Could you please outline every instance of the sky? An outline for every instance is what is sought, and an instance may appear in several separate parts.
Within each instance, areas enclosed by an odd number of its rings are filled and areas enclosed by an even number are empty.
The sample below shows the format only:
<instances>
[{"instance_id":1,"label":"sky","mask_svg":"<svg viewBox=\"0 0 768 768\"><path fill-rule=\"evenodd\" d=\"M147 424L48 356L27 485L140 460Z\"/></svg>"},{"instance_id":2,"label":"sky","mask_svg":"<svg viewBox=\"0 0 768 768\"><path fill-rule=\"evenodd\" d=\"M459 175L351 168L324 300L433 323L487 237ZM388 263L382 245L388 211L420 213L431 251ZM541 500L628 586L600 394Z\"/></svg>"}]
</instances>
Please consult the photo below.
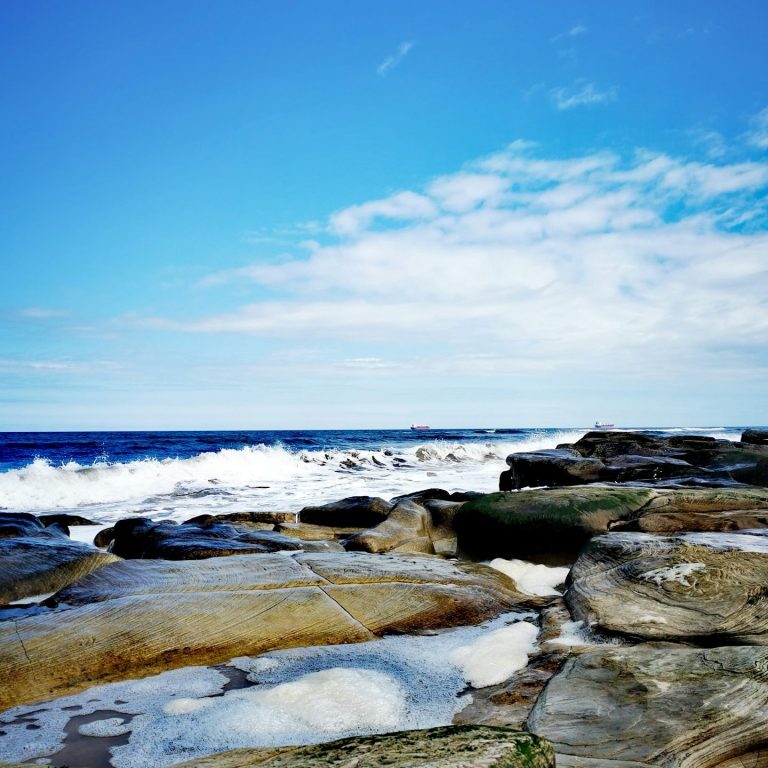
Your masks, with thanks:
<instances>
[{"instance_id":1,"label":"sky","mask_svg":"<svg viewBox=\"0 0 768 768\"><path fill-rule=\"evenodd\" d=\"M582 426L600 420L627 426L711 426L768 424L768 389L768 4L755 1L500 2L251 0L7 1L0 5L0 258L0 430L403 428L416 421L434 426Z\"/></svg>"}]
</instances>

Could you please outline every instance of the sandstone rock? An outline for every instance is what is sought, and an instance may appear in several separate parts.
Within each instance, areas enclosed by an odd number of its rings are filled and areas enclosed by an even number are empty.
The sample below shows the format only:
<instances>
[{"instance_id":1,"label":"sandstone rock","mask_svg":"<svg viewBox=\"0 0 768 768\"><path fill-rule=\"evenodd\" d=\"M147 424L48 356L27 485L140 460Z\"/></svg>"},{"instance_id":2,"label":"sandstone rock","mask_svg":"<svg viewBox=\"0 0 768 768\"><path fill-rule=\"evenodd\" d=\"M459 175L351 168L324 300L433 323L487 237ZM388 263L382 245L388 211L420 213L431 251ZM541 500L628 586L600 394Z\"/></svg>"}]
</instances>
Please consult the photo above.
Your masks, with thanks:
<instances>
[{"instance_id":1,"label":"sandstone rock","mask_svg":"<svg viewBox=\"0 0 768 768\"><path fill-rule=\"evenodd\" d=\"M570 659L545 687L528 720L528 730L552 741L560 768L637 768L722 768L726 766L763 766L752 759L765 753L765 722L768 715L768 649L752 647L688 648L666 644L645 644L634 646L600 648Z\"/></svg>"},{"instance_id":2,"label":"sandstone rock","mask_svg":"<svg viewBox=\"0 0 768 768\"><path fill-rule=\"evenodd\" d=\"M354 534L361 532L361 529L356 527L348 527L344 528L302 523L283 523L275 526L276 532L304 541L322 541L346 539Z\"/></svg>"},{"instance_id":3,"label":"sandstone rock","mask_svg":"<svg viewBox=\"0 0 768 768\"><path fill-rule=\"evenodd\" d=\"M0 679L9 682L0 687L0 709L79 691L93 684L147 675L182 666L219 663L236 656L255 655L272 649L368 640L386 632L415 632L478 623L509 611L538 604L515 590L513 581L490 568L469 563L452 563L438 558L348 553L326 554L235 556L196 561L131 560L113 563L57 594L58 610L0 625Z\"/></svg>"},{"instance_id":4,"label":"sandstone rock","mask_svg":"<svg viewBox=\"0 0 768 768\"><path fill-rule=\"evenodd\" d=\"M457 540L453 525L453 519L462 502L437 499L425 499L420 503L404 496L401 501L397 502L385 521L370 529L353 534L343 542L345 549L352 551L383 552L420 552L445 556L454 556L457 550Z\"/></svg>"},{"instance_id":5,"label":"sandstone rock","mask_svg":"<svg viewBox=\"0 0 768 768\"><path fill-rule=\"evenodd\" d=\"M387 552L399 549L432 553L432 549L428 534L428 514L426 509L413 501L405 500L396 504L385 520L372 529L353 535L344 541L344 548L351 551Z\"/></svg>"},{"instance_id":6,"label":"sandstone rock","mask_svg":"<svg viewBox=\"0 0 768 768\"><path fill-rule=\"evenodd\" d=\"M356 527L362 529L374 526L386 519L393 505L381 498L363 496L349 498L319 506L305 507L299 513L297 522L334 527Z\"/></svg>"},{"instance_id":7,"label":"sandstone rock","mask_svg":"<svg viewBox=\"0 0 768 768\"><path fill-rule=\"evenodd\" d=\"M88 573L118 559L113 555L107 554L81 543L71 541L63 531L55 525L46 528L32 515L1 513L0 518L0 606L25 598L55 592Z\"/></svg>"},{"instance_id":8,"label":"sandstone rock","mask_svg":"<svg viewBox=\"0 0 768 768\"><path fill-rule=\"evenodd\" d=\"M331 548L342 549L339 545L321 542L305 542L271 531L258 530L251 526L218 522L177 524L168 522L155 522L146 518L130 518L118 521L112 529L110 549L115 554L126 559L141 558L159 558L175 560L186 559L198 559L248 553L257 554L282 550L293 551L301 549L323 551Z\"/></svg>"},{"instance_id":9,"label":"sandstone rock","mask_svg":"<svg viewBox=\"0 0 768 768\"><path fill-rule=\"evenodd\" d=\"M176 768L250 768L255 765L269 768L418 768L555 768L553 749L544 739L509 729L470 725L466 726L449 726L388 734L350 738L317 745L271 749L240 749L177 765Z\"/></svg>"},{"instance_id":10,"label":"sandstone rock","mask_svg":"<svg viewBox=\"0 0 768 768\"><path fill-rule=\"evenodd\" d=\"M569 584L565 597L574 618L600 630L628 635L637 638L725 644L768 644L768 537L745 534L694 533L671 537L652 536L644 533L612 533L593 539L581 553L569 576Z\"/></svg>"},{"instance_id":11,"label":"sandstone rock","mask_svg":"<svg viewBox=\"0 0 768 768\"><path fill-rule=\"evenodd\" d=\"M637 518L642 508L655 496L651 490L637 488L621 488L602 486L576 486L576 487L489 494L467 502L458 510L454 522L460 547L475 557L521 557L528 559L543 554L575 555L592 536L607 532L613 523Z\"/></svg>"},{"instance_id":12,"label":"sandstone rock","mask_svg":"<svg viewBox=\"0 0 768 768\"><path fill-rule=\"evenodd\" d=\"M433 500L438 501L463 502L482 495L480 492L465 491L449 492L443 489L435 488L432 488L397 496L391 499L391 504L396 504L402 501L408 500L422 503Z\"/></svg>"},{"instance_id":13,"label":"sandstone rock","mask_svg":"<svg viewBox=\"0 0 768 768\"><path fill-rule=\"evenodd\" d=\"M711 489L676 489L668 491L659 490L651 501L645 506L637 519L626 524L618 524L612 530L636 530L655 533L674 533L684 531L726 531L768 527L768 491L755 489L746 486L741 488Z\"/></svg>"}]
</instances>

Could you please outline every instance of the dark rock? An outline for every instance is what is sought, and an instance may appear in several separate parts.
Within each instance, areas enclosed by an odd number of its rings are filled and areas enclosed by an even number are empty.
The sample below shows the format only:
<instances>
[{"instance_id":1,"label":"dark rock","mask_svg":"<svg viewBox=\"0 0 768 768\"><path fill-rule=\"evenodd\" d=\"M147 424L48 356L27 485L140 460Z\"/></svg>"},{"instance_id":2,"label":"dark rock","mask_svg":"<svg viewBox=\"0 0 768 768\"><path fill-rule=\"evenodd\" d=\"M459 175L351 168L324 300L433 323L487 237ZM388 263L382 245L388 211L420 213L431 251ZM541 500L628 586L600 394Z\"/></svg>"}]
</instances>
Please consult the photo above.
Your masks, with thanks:
<instances>
[{"instance_id":1,"label":"dark rock","mask_svg":"<svg viewBox=\"0 0 768 768\"><path fill-rule=\"evenodd\" d=\"M302 523L308 523L316 525L325 525L336 528L350 527L367 528L374 526L386 519L393 505L381 498L365 496L356 496L319 506L305 507L299 512L298 521Z\"/></svg>"},{"instance_id":2,"label":"dark rock","mask_svg":"<svg viewBox=\"0 0 768 768\"><path fill-rule=\"evenodd\" d=\"M228 523L213 522L206 524L187 523L182 525L168 522L155 522L146 518L132 518L118 521L112 529L110 550L118 556L128 559L140 558L177 560L200 559L238 554L255 554L289 550L327 551L331 545L321 542L305 542L271 531L255 530L251 527Z\"/></svg>"},{"instance_id":3,"label":"dark rock","mask_svg":"<svg viewBox=\"0 0 768 768\"><path fill-rule=\"evenodd\" d=\"M466 491L449 492L443 489L435 488L431 488L423 490L401 495L394 497L390 500L392 504L396 504L402 501L408 500L421 503L430 500L448 501L457 502L462 502L484 495L480 492Z\"/></svg>"},{"instance_id":4,"label":"dark rock","mask_svg":"<svg viewBox=\"0 0 768 768\"><path fill-rule=\"evenodd\" d=\"M47 515L39 515L38 518L46 527L54 524L58 524L66 526L93 525L99 524L82 516L66 514L49 514Z\"/></svg>"},{"instance_id":5,"label":"dark rock","mask_svg":"<svg viewBox=\"0 0 768 768\"><path fill-rule=\"evenodd\" d=\"M97 532L93 542L96 547L104 549L108 547L114 539L114 527L109 527Z\"/></svg>"},{"instance_id":6,"label":"dark rock","mask_svg":"<svg viewBox=\"0 0 768 768\"><path fill-rule=\"evenodd\" d=\"M601 479L600 475L605 466L599 459L585 458L565 449L556 449L524 453L515 453L508 456L506 460L511 472L509 479L504 480L505 486L511 484L509 490L527 487L560 486L591 483ZM500 491L508 488L501 488L500 481Z\"/></svg>"},{"instance_id":7,"label":"dark rock","mask_svg":"<svg viewBox=\"0 0 768 768\"><path fill-rule=\"evenodd\" d=\"M638 518L642 508L654 497L653 492L647 489L598 486L576 486L567 488L560 488L489 494L467 502L457 511L454 523L460 548L475 557L522 557L527 559L544 554L575 555L592 536L607 532L614 523Z\"/></svg>"},{"instance_id":8,"label":"dark rock","mask_svg":"<svg viewBox=\"0 0 768 768\"><path fill-rule=\"evenodd\" d=\"M46 528L33 515L2 513L0 517L0 604L5 604L29 597L55 592L91 571L117 559L82 543L74 542L56 524Z\"/></svg>"},{"instance_id":9,"label":"dark rock","mask_svg":"<svg viewBox=\"0 0 768 768\"><path fill-rule=\"evenodd\" d=\"M234 522L242 524L267 525L277 525L285 523L292 523L296 522L297 513L289 512L275 512L269 511L265 512L253 511L247 512L238 512L215 515L207 514L199 515L183 522L182 524L208 524L214 522Z\"/></svg>"},{"instance_id":10,"label":"dark rock","mask_svg":"<svg viewBox=\"0 0 768 768\"><path fill-rule=\"evenodd\" d=\"M768 446L768 430L746 430L742 433L741 440L742 443L754 445L764 445Z\"/></svg>"}]
</instances>

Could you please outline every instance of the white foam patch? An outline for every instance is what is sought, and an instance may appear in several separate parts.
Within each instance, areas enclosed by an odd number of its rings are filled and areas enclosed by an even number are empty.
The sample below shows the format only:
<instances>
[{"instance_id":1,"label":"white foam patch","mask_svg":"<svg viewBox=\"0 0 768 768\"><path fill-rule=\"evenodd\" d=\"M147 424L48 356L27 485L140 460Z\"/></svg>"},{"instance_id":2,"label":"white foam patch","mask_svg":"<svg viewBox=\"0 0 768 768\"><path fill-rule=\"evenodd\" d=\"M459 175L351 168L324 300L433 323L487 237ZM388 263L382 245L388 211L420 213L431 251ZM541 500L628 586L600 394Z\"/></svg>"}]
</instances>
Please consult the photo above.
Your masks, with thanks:
<instances>
[{"instance_id":1,"label":"white foam patch","mask_svg":"<svg viewBox=\"0 0 768 768\"><path fill-rule=\"evenodd\" d=\"M45 593L32 596L25 597L14 601L10 601L8 605L19 605L31 603L39 603L53 596L55 592Z\"/></svg>"},{"instance_id":2,"label":"white foam patch","mask_svg":"<svg viewBox=\"0 0 768 768\"><path fill-rule=\"evenodd\" d=\"M480 688L501 683L517 671L525 667L528 662L528 655L535 650L538 629L529 622L522 621L494 631L468 645L455 649L450 656L450 660L461 667L466 681L475 688Z\"/></svg>"},{"instance_id":3,"label":"white foam patch","mask_svg":"<svg viewBox=\"0 0 768 768\"><path fill-rule=\"evenodd\" d=\"M737 551L755 553L768 553L768 531L763 529L753 530L746 529L740 532L719 533L686 533L679 536L685 543L704 546L721 551Z\"/></svg>"},{"instance_id":4,"label":"white foam patch","mask_svg":"<svg viewBox=\"0 0 768 768\"><path fill-rule=\"evenodd\" d=\"M566 567L551 567L541 564L536 564L516 559L508 560L497 558L488 563L491 567L510 577L516 584L519 590L527 594L535 596L546 596L561 594L555 587L564 584L570 569Z\"/></svg>"},{"instance_id":5,"label":"white foam patch","mask_svg":"<svg viewBox=\"0 0 768 768\"><path fill-rule=\"evenodd\" d=\"M97 524L99 525L75 525L69 526L69 536L74 541L85 543L94 546L94 537L101 531L111 526Z\"/></svg>"},{"instance_id":6,"label":"white foam patch","mask_svg":"<svg viewBox=\"0 0 768 768\"><path fill-rule=\"evenodd\" d=\"M706 565L702 563L681 563L676 565L655 569L647 572L643 574L642 579L646 581L653 581L660 587L667 583L676 583L686 587L692 586L688 580L694 573L702 571L706 569Z\"/></svg>"},{"instance_id":7,"label":"white foam patch","mask_svg":"<svg viewBox=\"0 0 768 768\"><path fill-rule=\"evenodd\" d=\"M256 658L242 657L232 660L230 667L247 673L254 686L222 693L228 678L216 669L196 667L176 670L145 679L99 686L49 703L16 708L0 714L5 759L20 761L49 756L62 747L64 727L70 717L105 710L133 715L127 744L112 747L114 768L160 767L230 749L314 743L348 736L448 725L470 699L462 694L468 680L480 683L489 678L492 665L495 680L524 666L526 649L532 649L537 628L521 620L534 614L514 612L481 626L457 629L430 636L393 636L365 643L275 651ZM454 653L460 650L461 661L454 660ZM63 711L72 706L82 707L76 711ZM30 723L40 728L27 730Z\"/></svg>"},{"instance_id":8,"label":"white foam patch","mask_svg":"<svg viewBox=\"0 0 768 768\"><path fill-rule=\"evenodd\" d=\"M569 621L562 624L559 636L548 641L549 644L560 646L571 646L575 647L596 645L597 643L583 621Z\"/></svg>"},{"instance_id":9,"label":"white foam patch","mask_svg":"<svg viewBox=\"0 0 768 768\"><path fill-rule=\"evenodd\" d=\"M79 726L78 731L80 735L98 737L113 737L123 735L131 731L131 725L122 718L112 717L83 724Z\"/></svg>"}]
</instances>

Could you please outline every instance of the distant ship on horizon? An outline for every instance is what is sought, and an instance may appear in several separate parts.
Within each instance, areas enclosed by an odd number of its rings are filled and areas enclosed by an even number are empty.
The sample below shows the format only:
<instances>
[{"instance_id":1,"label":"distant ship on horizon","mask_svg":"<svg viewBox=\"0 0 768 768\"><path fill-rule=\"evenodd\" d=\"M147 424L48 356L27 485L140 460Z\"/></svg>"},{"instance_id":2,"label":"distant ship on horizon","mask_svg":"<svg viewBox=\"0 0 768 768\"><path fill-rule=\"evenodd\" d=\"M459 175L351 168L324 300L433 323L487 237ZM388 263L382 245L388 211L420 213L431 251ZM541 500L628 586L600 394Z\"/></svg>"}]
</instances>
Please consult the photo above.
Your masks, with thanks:
<instances>
[{"instance_id":1,"label":"distant ship on horizon","mask_svg":"<svg viewBox=\"0 0 768 768\"><path fill-rule=\"evenodd\" d=\"M616 426L614 424L606 423L602 423L598 421L596 421L594 425L595 430L596 429L612 429Z\"/></svg>"},{"instance_id":2,"label":"distant ship on horizon","mask_svg":"<svg viewBox=\"0 0 768 768\"><path fill-rule=\"evenodd\" d=\"M430 429L429 425L421 424L411 424L410 429L413 430L428 430Z\"/></svg>"}]
</instances>

